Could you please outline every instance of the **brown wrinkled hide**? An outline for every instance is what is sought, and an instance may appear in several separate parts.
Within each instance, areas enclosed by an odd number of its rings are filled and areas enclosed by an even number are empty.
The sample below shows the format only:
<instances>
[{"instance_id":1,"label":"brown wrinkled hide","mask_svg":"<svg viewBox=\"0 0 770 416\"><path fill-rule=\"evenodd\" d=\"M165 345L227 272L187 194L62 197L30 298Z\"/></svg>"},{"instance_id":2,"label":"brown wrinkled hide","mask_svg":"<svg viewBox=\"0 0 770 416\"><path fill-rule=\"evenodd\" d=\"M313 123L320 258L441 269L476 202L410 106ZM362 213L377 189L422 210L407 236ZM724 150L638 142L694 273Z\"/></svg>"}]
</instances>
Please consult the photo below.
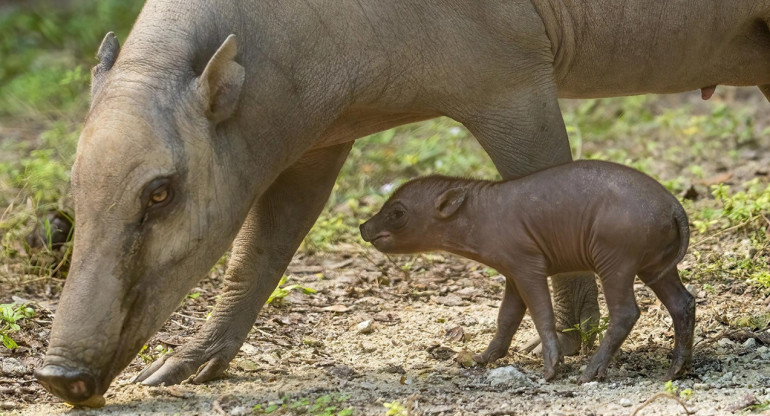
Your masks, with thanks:
<instances>
[{"instance_id":1,"label":"brown wrinkled hide","mask_svg":"<svg viewBox=\"0 0 770 416\"><path fill-rule=\"evenodd\" d=\"M543 344L546 379L554 378L561 357L556 339L556 325L546 278L557 273L591 271L599 276L610 313L610 324L605 337L579 381L584 382L604 376L612 356L627 336L640 314L632 291L635 275L651 287L673 316L676 337L672 366L665 378L672 379L682 374L691 357L695 314L694 299L681 284L676 267L686 252L689 236L687 216L678 201L653 179L637 171L613 163L596 161L579 161L545 170L517 180L502 182L475 181L443 177L429 177L413 180L397 190L373 218L361 225L361 236L385 253L410 253L433 250L444 250L476 260L499 270L508 279L499 317L497 334L486 350L475 359L483 364L505 356L525 310L529 309Z\"/></svg>"},{"instance_id":2,"label":"brown wrinkled hide","mask_svg":"<svg viewBox=\"0 0 770 416\"><path fill-rule=\"evenodd\" d=\"M152 385L207 381L220 375L237 352L261 308L321 210L353 140L394 126L446 115L464 124L481 143L504 178L510 179L572 160L557 99L696 90L716 85L757 85L770 96L770 5L767 0L705 1L695 6L683 0L574 3L545 0L483 1L406 1L148 0L123 46L109 33L96 54L100 61L93 70L92 103L79 143L72 185L77 220L72 267L57 311L46 361L36 375L51 391L72 403L98 406L111 381L232 243L233 250L221 297L209 320L189 342L147 368L136 380ZM555 279L554 289L566 293L592 293L593 276L584 274L576 278ZM566 318L598 314L596 299L578 301L567 295ZM164 200L149 210L148 199ZM575 322L558 322L561 329Z\"/></svg>"}]
</instances>

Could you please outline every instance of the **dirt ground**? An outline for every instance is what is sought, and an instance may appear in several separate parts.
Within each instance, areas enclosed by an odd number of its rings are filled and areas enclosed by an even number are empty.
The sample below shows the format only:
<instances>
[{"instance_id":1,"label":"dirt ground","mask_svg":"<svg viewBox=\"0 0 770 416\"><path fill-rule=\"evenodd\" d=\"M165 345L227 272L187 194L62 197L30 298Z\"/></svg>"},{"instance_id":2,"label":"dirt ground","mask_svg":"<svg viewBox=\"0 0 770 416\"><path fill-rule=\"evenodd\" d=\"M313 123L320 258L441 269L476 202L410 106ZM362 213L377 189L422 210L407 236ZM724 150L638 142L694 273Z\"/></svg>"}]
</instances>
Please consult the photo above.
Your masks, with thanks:
<instances>
[{"instance_id":1,"label":"dirt ground","mask_svg":"<svg viewBox=\"0 0 770 416\"><path fill-rule=\"evenodd\" d=\"M71 409L35 383L32 372L42 359L62 282L54 279L28 281L0 295L0 302L30 302L38 316L22 322L22 331L13 335L21 347L13 352L0 348L0 415L84 414L145 415L160 414L208 415L213 414L258 414L277 406L272 414L325 414L306 405L331 400L329 412L352 408L355 414L382 415L388 411L384 404L397 401L404 411L391 407L391 414L438 415L685 415L721 415L747 411L770 400L770 333L737 328L732 324L737 318L770 312L764 290L747 281L700 277L684 280L697 299L696 341L692 371L672 387L689 398L678 400L664 394L664 383L658 380L668 368L673 338L671 318L650 290L637 281L636 292L642 315L610 369L606 381L577 386L576 379L589 356L567 357L557 380L547 383L542 379L542 362L538 356L520 352L524 343L536 334L531 320L526 316L508 356L489 366L464 368L456 357L483 350L494 334L497 311L502 295L501 276L475 263L444 254L387 257L362 244L341 244L326 252L298 254L287 271L291 282L317 290L312 296L295 290L285 298L265 307L225 378L207 384L149 388L129 381L147 364L141 355L116 379L106 395L107 405L99 410ZM182 344L195 332L214 303L223 274L218 268L195 289L201 296L186 301L147 346L146 354ZM727 253L750 257L745 235L731 231L712 238L693 237L690 252L679 267L685 271L703 270L702 262L715 262ZM766 183L770 161L770 146L765 145L735 162L715 161L704 167L707 175L729 174L737 185L755 177ZM711 203L703 195L693 205Z\"/></svg>"},{"instance_id":2,"label":"dirt ground","mask_svg":"<svg viewBox=\"0 0 770 416\"><path fill-rule=\"evenodd\" d=\"M379 253L341 245L336 253L297 257L289 270L295 281L319 291L311 297L295 290L279 304L266 307L226 378L202 386L189 384L166 388L149 388L129 383L131 378L145 365L139 357L115 382L107 395L107 407L94 411L70 410L32 381L31 369L40 362L50 322L50 314L40 315L25 329L23 343L27 345L13 360L3 357L3 402L17 408L8 414L249 414L254 405L275 402L287 395L289 402L326 395L350 395L343 407L352 407L360 414L385 414L383 403L397 401L412 408L414 414L438 415L473 414L624 415L665 388L659 380L668 366L673 333L670 317L648 289L638 283L637 294L642 316L604 382L577 386L575 381L587 357L568 357L559 380L546 384L541 376L542 364L537 356L515 352L487 368L462 368L454 359L460 350L482 351L494 333L496 313L501 295L500 276L491 276L472 262L439 255L414 257L411 272L407 276ZM698 322L693 372L677 386L694 390L685 407L698 415L730 414L730 408L744 408L747 395L764 402L770 386L770 349L756 338L768 341L768 335L727 329L723 322L753 306L757 293L749 286L738 283L716 285L713 295L693 284L689 286L697 294ZM215 276L202 283L200 298L188 301L153 340L149 347L180 345L206 313L219 278ZM663 397L649 405L639 414L685 414L679 403ZM514 342L515 348L536 333L528 316ZM491 378L494 368L512 366L524 377ZM447 337L447 330L462 327L462 336ZM360 323L372 321L371 334L359 329ZM38 303L38 309L53 308L52 304ZM18 367L17 372L9 374L9 367Z\"/></svg>"}]
</instances>

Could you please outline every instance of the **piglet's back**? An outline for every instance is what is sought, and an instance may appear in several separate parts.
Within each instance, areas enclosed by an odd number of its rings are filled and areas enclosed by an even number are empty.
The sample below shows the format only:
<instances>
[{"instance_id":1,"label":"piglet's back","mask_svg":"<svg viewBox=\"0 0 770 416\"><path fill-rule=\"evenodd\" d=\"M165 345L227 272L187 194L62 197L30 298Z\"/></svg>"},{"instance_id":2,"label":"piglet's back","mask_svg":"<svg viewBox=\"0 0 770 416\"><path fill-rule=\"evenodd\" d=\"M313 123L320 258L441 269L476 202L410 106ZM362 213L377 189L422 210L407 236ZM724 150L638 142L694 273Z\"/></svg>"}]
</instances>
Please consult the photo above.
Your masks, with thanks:
<instances>
[{"instance_id":1,"label":"piglet's back","mask_svg":"<svg viewBox=\"0 0 770 416\"><path fill-rule=\"evenodd\" d=\"M548 258L554 272L582 269L595 269L607 247L622 247L640 253L639 257L657 256L660 261L678 261L686 246L688 236L686 216L678 200L654 179L636 170L610 162L590 160L574 162L541 171L529 176L506 183L515 188L517 216L522 220L535 242Z\"/></svg>"}]
</instances>

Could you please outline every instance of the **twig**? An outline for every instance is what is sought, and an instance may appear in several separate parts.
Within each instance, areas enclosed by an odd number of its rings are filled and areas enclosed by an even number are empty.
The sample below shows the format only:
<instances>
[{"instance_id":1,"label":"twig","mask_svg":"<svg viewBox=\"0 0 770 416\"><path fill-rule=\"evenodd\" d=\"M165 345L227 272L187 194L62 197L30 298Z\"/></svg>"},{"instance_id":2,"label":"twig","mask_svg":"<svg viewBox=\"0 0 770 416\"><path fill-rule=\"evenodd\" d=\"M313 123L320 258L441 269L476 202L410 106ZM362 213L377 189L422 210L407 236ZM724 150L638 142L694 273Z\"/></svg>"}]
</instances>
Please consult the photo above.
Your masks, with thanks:
<instances>
[{"instance_id":1,"label":"twig","mask_svg":"<svg viewBox=\"0 0 770 416\"><path fill-rule=\"evenodd\" d=\"M183 313L175 312L174 313L174 314L182 317L194 320L201 321L206 321L206 319L204 318L200 318L182 314Z\"/></svg>"},{"instance_id":2,"label":"twig","mask_svg":"<svg viewBox=\"0 0 770 416\"><path fill-rule=\"evenodd\" d=\"M191 328L180 323L174 320L169 320L173 323L186 330L190 330Z\"/></svg>"},{"instance_id":3,"label":"twig","mask_svg":"<svg viewBox=\"0 0 770 416\"><path fill-rule=\"evenodd\" d=\"M692 414L687 408L683 401L678 397L670 393L666 392L659 392L648 399L642 404L636 408L630 416L636 416L638 412L656 400L660 398L668 398L673 400L680 404L684 410L687 415Z\"/></svg>"},{"instance_id":4,"label":"twig","mask_svg":"<svg viewBox=\"0 0 770 416\"><path fill-rule=\"evenodd\" d=\"M400 270L404 277L404 278L407 282L410 280L410 276L409 272L404 269L395 262L389 255L385 254L385 257L390 261L393 266Z\"/></svg>"},{"instance_id":5,"label":"twig","mask_svg":"<svg viewBox=\"0 0 770 416\"><path fill-rule=\"evenodd\" d=\"M405 405L406 411L407 416L411 416L416 414L413 411L413 407L415 407L415 402L418 396L418 394L416 393L411 395L407 398Z\"/></svg>"},{"instance_id":6,"label":"twig","mask_svg":"<svg viewBox=\"0 0 770 416\"><path fill-rule=\"evenodd\" d=\"M690 249L691 248L698 246L704 242L715 238L727 232L735 230L743 227L747 225L756 218L750 218L743 222L736 225L719 231L696 242L690 245Z\"/></svg>"}]
</instances>

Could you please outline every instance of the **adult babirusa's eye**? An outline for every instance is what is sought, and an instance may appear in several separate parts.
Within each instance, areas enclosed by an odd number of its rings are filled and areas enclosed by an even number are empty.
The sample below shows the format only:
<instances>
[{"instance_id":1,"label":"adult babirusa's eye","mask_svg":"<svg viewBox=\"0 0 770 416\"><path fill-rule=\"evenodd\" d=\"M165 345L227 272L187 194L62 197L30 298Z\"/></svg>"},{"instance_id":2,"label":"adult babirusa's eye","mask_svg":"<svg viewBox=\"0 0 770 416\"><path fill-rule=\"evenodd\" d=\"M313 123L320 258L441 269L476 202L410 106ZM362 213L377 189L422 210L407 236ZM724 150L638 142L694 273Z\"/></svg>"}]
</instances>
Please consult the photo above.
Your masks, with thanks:
<instances>
[{"instance_id":1,"label":"adult babirusa's eye","mask_svg":"<svg viewBox=\"0 0 770 416\"><path fill-rule=\"evenodd\" d=\"M171 180L168 178L158 178L149 183L146 188L146 204L147 208L158 208L167 205L173 199L173 190L171 186Z\"/></svg>"},{"instance_id":2,"label":"adult babirusa's eye","mask_svg":"<svg viewBox=\"0 0 770 416\"><path fill-rule=\"evenodd\" d=\"M391 219L396 220L397 220L403 217L405 213L403 210L397 209L398 210L394 210L391 214Z\"/></svg>"}]
</instances>

